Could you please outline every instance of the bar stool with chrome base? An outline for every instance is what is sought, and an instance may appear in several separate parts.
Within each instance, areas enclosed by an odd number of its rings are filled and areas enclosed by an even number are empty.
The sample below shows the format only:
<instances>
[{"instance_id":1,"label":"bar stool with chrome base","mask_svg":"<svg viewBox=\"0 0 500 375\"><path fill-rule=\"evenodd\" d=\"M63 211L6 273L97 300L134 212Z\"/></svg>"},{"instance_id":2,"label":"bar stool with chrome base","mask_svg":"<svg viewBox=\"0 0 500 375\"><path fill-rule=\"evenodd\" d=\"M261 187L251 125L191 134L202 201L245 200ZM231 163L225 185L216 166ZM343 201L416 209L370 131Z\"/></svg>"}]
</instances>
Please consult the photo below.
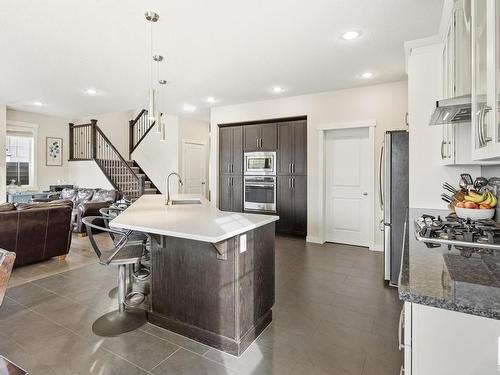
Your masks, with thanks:
<instances>
[{"instance_id":1,"label":"bar stool with chrome base","mask_svg":"<svg viewBox=\"0 0 500 375\"><path fill-rule=\"evenodd\" d=\"M97 319L94 323L92 328L94 333L100 336L110 337L134 330L146 323L146 314L144 310L131 307L131 306L140 304L144 299L144 294L137 292L127 293L127 289L131 290L131 267L138 265L145 250L145 244L137 242L129 242L127 233L121 231L99 226L92 222L103 219L103 217L97 216L88 216L83 219L92 246L99 259L99 264L107 266L118 266L118 310L108 313ZM117 237L122 237L115 244L115 250L107 259L97 244L91 229L107 232Z\"/></svg>"}]
</instances>

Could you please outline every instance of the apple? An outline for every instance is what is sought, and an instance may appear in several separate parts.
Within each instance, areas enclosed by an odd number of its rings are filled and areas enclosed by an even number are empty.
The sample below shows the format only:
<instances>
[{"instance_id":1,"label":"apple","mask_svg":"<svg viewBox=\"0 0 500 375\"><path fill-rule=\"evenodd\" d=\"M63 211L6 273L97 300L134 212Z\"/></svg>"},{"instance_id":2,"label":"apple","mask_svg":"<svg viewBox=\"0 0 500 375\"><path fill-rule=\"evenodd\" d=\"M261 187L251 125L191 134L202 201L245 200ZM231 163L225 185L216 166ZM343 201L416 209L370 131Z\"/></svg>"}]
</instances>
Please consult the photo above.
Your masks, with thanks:
<instances>
[{"instance_id":1,"label":"apple","mask_svg":"<svg viewBox=\"0 0 500 375\"><path fill-rule=\"evenodd\" d=\"M465 203L463 202L458 202L456 205L456 207L463 208L465 208Z\"/></svg>"},{"instance_id":2,"label":"apple","mask_svg":"<svg viewBox=\"0 0 500 375\"><path fill-rule=\"evenodd\" d=\"M478 207L478 205L474 202L466 201L468 202L465 202L464 206L466 207L464 208L473 209L477 209Z\"/></svg>"}]
</instances>

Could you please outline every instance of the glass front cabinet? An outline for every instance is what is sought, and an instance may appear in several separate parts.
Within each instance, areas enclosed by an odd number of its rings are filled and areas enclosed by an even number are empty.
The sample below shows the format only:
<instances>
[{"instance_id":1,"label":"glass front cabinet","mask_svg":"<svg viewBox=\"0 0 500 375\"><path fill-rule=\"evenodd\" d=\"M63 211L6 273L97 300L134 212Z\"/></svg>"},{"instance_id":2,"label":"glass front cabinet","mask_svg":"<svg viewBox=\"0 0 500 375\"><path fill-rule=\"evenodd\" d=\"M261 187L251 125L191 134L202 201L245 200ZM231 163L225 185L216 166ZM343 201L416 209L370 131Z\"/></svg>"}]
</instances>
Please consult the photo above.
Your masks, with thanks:
<instances>
[{"instance_id":1,"label":"glass front cabinet","mask_svg":"<svg viewBox=\"0 0 500 375\"><path fill-rule=\"evenodd\" d=\"M472 159L477 160L486 160L494 158L500 158L500 121L498 99L500 80L500 1L494 0L471 0L471 7L472 60L472 124L471 129L472 133Z\"/></svg>"}]
</instances>

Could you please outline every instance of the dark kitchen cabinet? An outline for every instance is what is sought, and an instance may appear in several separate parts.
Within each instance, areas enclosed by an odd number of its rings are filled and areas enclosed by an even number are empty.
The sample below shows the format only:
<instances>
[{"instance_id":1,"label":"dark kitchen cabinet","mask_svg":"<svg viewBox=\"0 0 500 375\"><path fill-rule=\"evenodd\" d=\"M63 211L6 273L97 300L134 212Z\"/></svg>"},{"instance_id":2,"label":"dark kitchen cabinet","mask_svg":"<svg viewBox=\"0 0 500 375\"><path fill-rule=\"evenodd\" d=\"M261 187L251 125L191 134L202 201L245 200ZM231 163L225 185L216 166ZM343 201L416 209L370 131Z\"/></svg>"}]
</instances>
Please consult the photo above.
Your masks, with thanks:
<instances>
[{"instance_id":1,"label":"dark kitchen cabinet","mask_svg":"<svg viewBox=\"0 0 500 375\"><path fill-rule=\"evenodd\" d=\"M306 175L307 165L307 124L305 120L298 121L295 121L279 123L278 128L278 175Z\"/></svg>"},{"instance_id":2,"label":"dark kitchen cabinet","mask_svg":"<svg viewBox=\"0 0 500 375\"><path fill-rule=\"evenodd\" d=\"M242 127L222 127L219 131L219 168L220 174L242 174L243 166L243 131Z\"/></svg>"},{"instance_id":3,"label":"dark kitchen cabinet","mask_svg":"<svg viewBox=\"0 0 500 375\"><path fill-rule=\"evenodd\" d=\"M307 233L307 176L278 176L277 197L277 212L280 217L277 228L279 233L305 236Z\"/></svg>"},{"instance_id":4,"label":"dark kitchen cabinet","mask_svg":"<svg viewBox=\"0 0 500 375\"><path fill-rule=\"evenodd\" d=\"M219 199L219 209L224 211L241 212L243 211L243 177L240 175L230 175L226 174L220 176L220 181L219 190L220 194Z\"/></svg>"},{"instance_id":5,"label":"dark kitchen cabinet","mask_svg":"<svg viewBox=\"0 0 500 375\"><path fill-rule=\"evenodd\" d=\"M277 123L270 123L268 124L263 124L247 125L243 126L243 139L244 151L271 151L276 150L277 146Z\"/></svg>"}]
</instances>

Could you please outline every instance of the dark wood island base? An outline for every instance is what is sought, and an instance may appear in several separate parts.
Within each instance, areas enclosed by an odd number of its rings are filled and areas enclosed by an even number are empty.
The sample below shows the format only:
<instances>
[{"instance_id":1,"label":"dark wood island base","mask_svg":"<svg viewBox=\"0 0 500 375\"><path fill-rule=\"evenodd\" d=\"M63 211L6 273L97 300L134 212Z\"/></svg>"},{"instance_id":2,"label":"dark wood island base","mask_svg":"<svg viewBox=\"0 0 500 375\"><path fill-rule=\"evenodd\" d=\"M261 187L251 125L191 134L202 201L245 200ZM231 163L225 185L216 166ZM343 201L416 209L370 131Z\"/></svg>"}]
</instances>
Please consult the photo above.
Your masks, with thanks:
<instances>
[{"instance_id":1,"label":"dark wood island base","mask_svg":"<svg viewBox=\"0 0 500 375\"><path fill-rule=\"evenodd\" d=\"M273 222L216 244L174 237L153 235L151 254L152 277L151 286L151 310L148 314L149 322L234 355L240 355L272 321L272 309L275 299L275 226Z\"/></svg>"}]
</instances>

